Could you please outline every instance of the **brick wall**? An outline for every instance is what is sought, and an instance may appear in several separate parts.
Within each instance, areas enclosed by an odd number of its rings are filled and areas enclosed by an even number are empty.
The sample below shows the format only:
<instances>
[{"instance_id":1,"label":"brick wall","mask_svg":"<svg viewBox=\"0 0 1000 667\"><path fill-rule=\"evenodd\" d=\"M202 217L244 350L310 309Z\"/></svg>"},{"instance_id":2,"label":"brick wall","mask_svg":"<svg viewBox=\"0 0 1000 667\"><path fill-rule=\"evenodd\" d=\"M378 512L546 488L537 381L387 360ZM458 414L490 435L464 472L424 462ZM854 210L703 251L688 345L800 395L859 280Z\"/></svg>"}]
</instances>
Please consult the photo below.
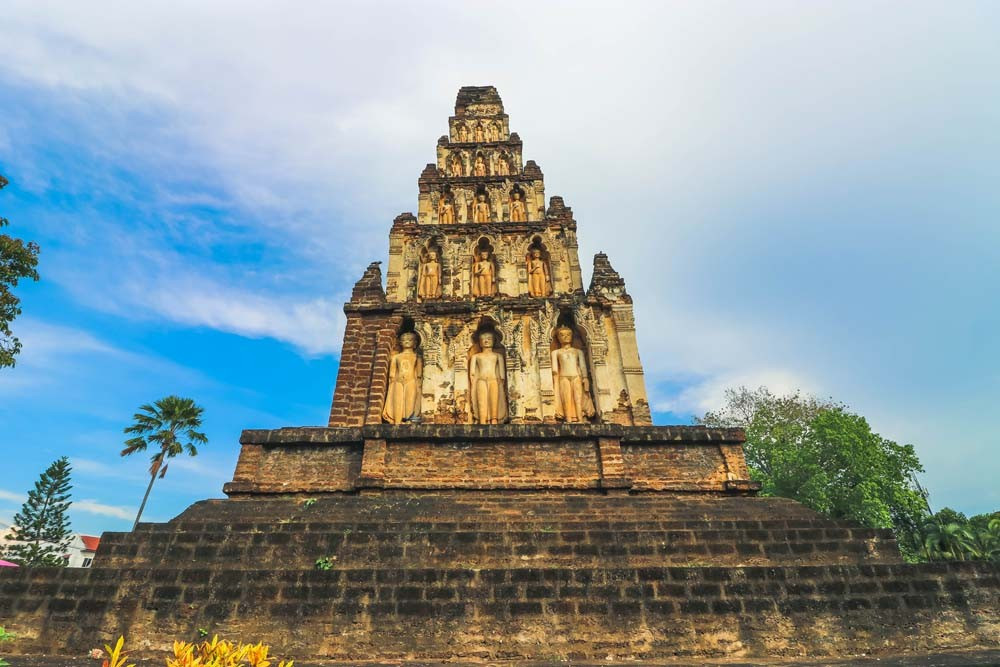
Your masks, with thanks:
<instances>
[{"instance_id":1,"label":"brick wall","mask_svg":"<svg viewBox=\"0 0 1000 667\"><path fill-rule=\"evenodd\" d=\"M596 441L555 440L541 441L492 441L447 443L410 441L389 443L385 457L384 486L388 488L463 488L480 489L499 488L522 489L559 488L599 488L600 480Z\"/></svg>"},{"instance_id":2,"label":"brick wall","mask_svg":"<svg viewBox=\"0 0 1000 667\"><path fill-rule=\"evenodd\" d=\"M328 424L332 427L341 426L359 426L368 423L380 424L388 373L388 362L402 318L390 310L372 309L354 309L347 307L347 323L335 390Z\"/></svg>"},{"instance_id":3,"label":"brick wall","mask_svg":"<svg viewBox=\"0 0 1000 667\"><path fill-rule=\"evenodd\" d=\"M166 651L175 637L194 637L198 627L227 637L268 640L277 654L303 658L519 659L552 660L656 659L678 656L832 655L996 646L1000 630L1000 566L986 563L945 563L925 565L869 565L789 567L616 568L392 569L368 568L322 571L178 569L0 570L0 622L21 637L4 648L11 653L81 654L124 633L137 650Z\"/></svg>"},{"instance_id":4,"label":"brick wall","mask_svg":"<svg viewBox=\"0 0 1000 667\"><path fill-rule=\"evenodd\" d=\"M708 490L717 488L726 481L728 472L725 458L719 446L706 446L698 447L661 445L660 443L623 443L621 447L625 476L632 481L632 488L639 490Z\"/></svg>"},{"instance_id":5,"label":"brick wall","mask_svg":"<svg viewBox=\"0 0 1000 667\"><path fill-rule=\"evenodd\" d=\"M279 493L319 491L325 492L348 491L356 489L362 463L362 446L360 442L327 444L322 446L300 445L289 445L276 447L254 444L243 444L233 481L225 486L226 492L232 494L246 492L269 493Z\"/></svg>"},{"instance_id":6,"label":"brick wall","mask_svg":"<svg viewBox=\"0 0 1000 667\"><path fill-rule=\"evenodd\" d=\"M224 488L230 496L264 493L302 493L350 491L359 488L450 489L629 489L648 491L733 491L732 480L743 480L740 493L752 493L742 454L742 431L696 427L623 427L612 425L508 425L490 426L427 424L394 426L373 424L352 428L314 428L243 432L243 445L234 480ZM358 480L363 466L365 479Z\"/></svg>"}]
</instances>

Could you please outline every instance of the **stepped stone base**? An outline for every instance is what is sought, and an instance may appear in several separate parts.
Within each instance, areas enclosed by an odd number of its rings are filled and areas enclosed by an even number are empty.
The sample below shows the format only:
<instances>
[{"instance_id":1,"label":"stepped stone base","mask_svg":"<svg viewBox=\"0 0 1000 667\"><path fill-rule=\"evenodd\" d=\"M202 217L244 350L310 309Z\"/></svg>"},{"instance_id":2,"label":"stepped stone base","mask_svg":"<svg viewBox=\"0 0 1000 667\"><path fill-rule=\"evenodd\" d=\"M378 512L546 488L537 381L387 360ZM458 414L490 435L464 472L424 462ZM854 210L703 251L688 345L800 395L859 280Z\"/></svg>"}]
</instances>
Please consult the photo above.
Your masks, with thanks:
<instances>
[{"instance_id":1,"label":"stepped stone base","mask_svg":"<svg viewBox=\"0 0 1000 667\"><path fill-rule=\"evenodd\" d=\"M484 426L456 424L373 425L329 428L313 427L244 431L240 440L242 447L233 480L223 488L231 498L276 494L353 492L362 489L578 490L599 489L630 489L638 491L666 491L752 493L760 487L750 480L742 448L745 437L741 429L682 426L625 427L612 424L546 424L537 423Z\"/></svg>"},{"instance_id":2,"label":"stepped stone base","mask_svg":"<svg viewBox=\"0 0 1000 667\"><path fill-rule=\"evenodd\" d=\"M383 492L379 494L326 496L308 504L299 497L198 502L168 524L143 524L135 534L106 534L92 570L42 569L0 572L0 621L22 638L9 647L24 654L78 654L124 633L137 653L166 651L175 637L193 638L198 627L223 636L266 639L278 654L304 659L375 660L540 661L667 660L671 658L829 656L997 647L1000 636L1000 567L984 563L901 564L890 534L824 519L794 502L781 499L677 494L604 495L600 493L480 492ZM314 569L316 558L328 557L329 570Z\"/></svg>"}]
</instances>

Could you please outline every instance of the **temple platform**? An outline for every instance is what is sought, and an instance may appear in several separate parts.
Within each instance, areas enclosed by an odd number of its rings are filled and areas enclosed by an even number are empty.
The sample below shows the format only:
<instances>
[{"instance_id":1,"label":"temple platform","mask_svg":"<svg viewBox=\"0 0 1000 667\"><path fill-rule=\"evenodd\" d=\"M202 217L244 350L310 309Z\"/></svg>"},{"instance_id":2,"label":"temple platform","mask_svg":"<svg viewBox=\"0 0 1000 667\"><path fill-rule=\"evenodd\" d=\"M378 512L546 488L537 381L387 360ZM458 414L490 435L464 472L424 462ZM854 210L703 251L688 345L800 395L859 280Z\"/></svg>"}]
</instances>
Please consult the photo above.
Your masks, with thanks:
<instances>
[{"instance_id":1,"label":"temple platform","mask_svg":"<svg viewBox=\"0 0 1000 667\"><path fill-rule=\"evenodd\" d=\"M198 627L223 636L266 640L277 654L308 660L431 662L602 662L607 659L649 662L719 659L777 661L801 656L918 655L942 651L996 648L1000 634L1000 566L987 563L902 564L890 533L825 519L791 500L703 493L481 490L435 491L374 490L315 496L263 496L198 502L167 524L141 524L135 533L106 533L91 570L44 569L0 571L0 618L22 638L8 647L19 653L73 655L125 634L137 657L163 653L175 638L196 638Z\"/></svg>"}]
</instances>

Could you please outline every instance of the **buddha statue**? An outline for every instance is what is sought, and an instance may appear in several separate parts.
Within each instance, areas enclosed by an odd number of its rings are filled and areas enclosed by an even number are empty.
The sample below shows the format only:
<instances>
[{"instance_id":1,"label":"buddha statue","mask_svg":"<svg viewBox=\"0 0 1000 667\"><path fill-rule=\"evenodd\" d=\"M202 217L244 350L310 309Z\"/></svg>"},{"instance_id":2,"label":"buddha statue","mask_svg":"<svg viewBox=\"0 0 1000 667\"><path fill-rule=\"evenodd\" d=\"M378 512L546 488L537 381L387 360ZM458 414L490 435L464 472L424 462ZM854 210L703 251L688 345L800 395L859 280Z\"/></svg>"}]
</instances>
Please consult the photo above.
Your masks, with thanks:
<instances>
[{"instance_id":1,"label":"buddha statue","mask_svg":"<svg viewBox=\"0 0 1000 667\"><path fill-rule=\"evenodd\" d=\"M459 124L458 135L459 142L464 143L468 142L469 136L468 130L465 124Z\"/></svg>"},{"instance_id":2,"label":"buddha statue","mask_svg":"<svg viewBox=\"0 0 1000 667\"><path fill-rule=\"evenodd\" d=\"M486 164L482 155L477 156L474 164L473 173L474 176L487 176Z\"/></svg>"},{"instance_id":3,"label":"buddha statue","mask_svg":"<svg viewBox=\"0 0 1000 667\"><path fill-rule=\"evenodd\" d=\"M429 250L425 260L421 263L418 280L417 295L422 299L433 299L441 297L441 266L437 252L433 250Z\"/></svg>"},{"instance_id":4,"label":"buddha statue","mask_svg":"<svg viewBox=\"0 0 1000 667\"><path fill-rule=\"evenodd\" d=\"M491 214L490 207L486 200L486 196L483 194L479 194L473 209L473 222L477 222L481 223L490 222Z\"/></svg>"},{"instance_id":5,"label":"buddha statue","mask_svg":"<svg viewBox=\"0 0 1000 667\"><path fill-rule=\"evenodd\" d=\"M494 296L496 292L495 277L495 266L488 250L481 250L478 254L478 258L473 262L472 271L472 293L474 297Z\"/></svg>"},{"instance_id":6,"label":"buddha statue","mask_svg":"<svg viewBox=\"0 0 1000 667\"><path fill-rule=\"evenodd\" d=\"M470 405L474 423L483 424L498 424L506 420L507 412L505 381L505 363L502 355L493 350L494 334L490 331L485 331L479 334L479 343L480 351L470 357L469 368Z\"/></svg>"},{"instance_id":7,"label":"buddha statue","mask_svg":"<svg viewBox=\"0 0 1000 667\"><path fill-rule=\"evenodd\" d=\"M483 128L482 123L477 123L474 130L475 134L474 141L481 143L485 141L484 131Z\"/></svg>"},{"instance_id":8,"label":"buddha statue","mask_svg":"<svg viewBox=\"0 0 1000 667\"><path fill-rule=\"evenodd\" d=\"M382 417L384 421L394 424L420 420L419 408L422 374L422 362L415 350L417 342L416 335L410 331L399 336L400 351L392 355L389 364L389 382Z\"/></svg>"},{"instance_id":9,"label":"buddha statue","mask_svg":"<svg viewBox=\"0 0 1000 667\"><path fill-rule=\"evenodd\" d=\"M496 123L489 123L487 127L487 133L486 137L488 142L494 142L498 141L499 135L498 129Z\"/></svg>"},{"instance_id":10,"label":"buddha statue","mask_svg":"<svg viewBox=\"0 0 1000 667\"><path fill-rule=\"evenodd\" d=\"M556 419L563 419L569 423L580 423L593 416L595 411L590 394L590 387L586 362L583 351L573 346L573 330L564 326L557 329L556 336L560 347L551 353L551 360L556 408Z\"/></svg>"},{"instance_id":11,"label":"buddha statue","mask_svg":"<svg viewBox=\"0 0 1000 667\"><path fill-rule=\"evenodd\" d=\"M525 203L521 199L521 194L515 191L512 195L512 200L510 204L510 220L513 222L522 222L527 221L527 216Z\"/></svg>"},{"instance_id":12,"label":"buddha statue","mask_svg":"<svg viewBox=\"0 0 1000 667\"><path fill-rule=\"evenodd\" d=\"M505 156L502 155L497 158L497 162L496 171L497 175L506 176L510 174L509 164Z\"/></svg>"},{"instance_id":13,"label":"buddha statue","mask_svg":"<svg viewBox=\"0 0 1000 667\"><path fill-rule=\"evenodd\" d=\"M550 291L550 280L547 262L542 257L541 249L533 248L530 252L527 261L528 291L530 296L539 297L549 296Z\"/></svg>"},{"instance_id":14,"label":"buddha statue","mask_svg":"<svg viewBox=\"0 0 1000 667\"><path fill-rule=\"evenodd\" d=\"M451 159L451 175L453 176L460 177L464 175L464 172L461 158L456 153Z\"/></svg>"},{"instance_id":15,"label":"buddha statue","mask_svg":"<svg viewBox=\"0 0 1000 667\"><path fill-rule=\"evenodd\" d=\"M441 224L451 224L455 222L455 210L454 205L449 197L441 196L438 209L439 217L438 219Z\"/></svg>"}]
</instances>

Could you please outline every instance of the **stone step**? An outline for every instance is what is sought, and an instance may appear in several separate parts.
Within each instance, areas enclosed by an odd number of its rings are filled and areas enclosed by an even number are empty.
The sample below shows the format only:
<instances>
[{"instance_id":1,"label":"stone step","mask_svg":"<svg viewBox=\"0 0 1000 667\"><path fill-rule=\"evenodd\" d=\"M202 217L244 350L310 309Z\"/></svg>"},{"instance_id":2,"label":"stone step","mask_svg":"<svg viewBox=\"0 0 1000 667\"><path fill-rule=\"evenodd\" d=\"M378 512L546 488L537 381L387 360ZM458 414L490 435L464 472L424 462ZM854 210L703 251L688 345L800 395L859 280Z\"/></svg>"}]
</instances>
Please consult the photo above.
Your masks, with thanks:
<instances>
[{"instance_id":1,"label":"stone step","mask_svg":"<svg viewBox=\"0 0 1000 667\"><path fill-rule=\"evenodd\" d=\"M260 568L246 571L172 567L103 569L28 568L0 572L0 615L31 631L16 643L18 652L70 649L81 653L114 634L145 628L149 647L164 646L200 627L234 636L267 637L275 654L343 659L364 654L384 659L531 659L548 661L663 658L678 655L771 655L777 645L788 653L849 652L870 648L920 650L960 640L967 646L994 644L1000 621L1000 565L980 562L965 563L728 567L363 568L297 571ZM121 620L110 630L106 624L110 616Z\"/></svg>"},{"instance_id":2,"label":"stone step","mask_svg":"<svg viewBox=\"0 0 1000 667\"><path fill-rule=\"evenodd\" d=\"M498 495L461 493L432 496L387 495L318 497L308 505L304 499L235 500L203 501L190 506L178 520L255 521L299 520L305 517L320 521L362 519L367 516L394 518L398 520L451 520L476 518L534 520L573 520L583 517L607 520L655 517L660 520L707 520L812 519L821 518L818 514L793 501L777 498L690 498L682 496L658 495L604 496L598 494L558 496L534 493Z\"/></svg>"},{"instance_id":3,"label":"stone step","mask_svg":"<svg viewBox=\"0 0 1000 667\"><path fill-rule=\"evenodd\" d=\"M254 522L182 521L163 524L141 523L132 535L170 534L178 532L249 533L358 532L363 533L383 531L411 533L469 531L484 532L526 532L547 533L563 531L610 531L617 532L640 531L780 530L785 529L826 531L831 538L848 538L850 530L864 528L855 522L824 519L795 519L791 520L679 521L612 521L590 520L556 521L547 520L525 521L449 521L433 522L365 521L289 521L281 523Z\"/></svg>"},{"instance_id":4,"label":"stone step","mask_svg":"<svg viewBox=\"0 0 1000 667\"><path fill-rule=\"evenodd\" d=\"M550 565L599 561L622 566L671 563L684 564L708 561L734 565L798 562L830 563L835 562L898 561L899 555L891 530L856 528L633 531L590 530L586 531L348 531L252 532L179 531L175 533L105 533L94 566L105 567L161 563L193 567L210 562L226 568L256 567L263 563L274 563L286 568L309 569L320 558L332 558L345 567L355 564L365 565L375 559L384 564L404 567L416 563L450 564L459 563L469 566L493 566L531 560Z\"/></svg>"}]
</instances>

